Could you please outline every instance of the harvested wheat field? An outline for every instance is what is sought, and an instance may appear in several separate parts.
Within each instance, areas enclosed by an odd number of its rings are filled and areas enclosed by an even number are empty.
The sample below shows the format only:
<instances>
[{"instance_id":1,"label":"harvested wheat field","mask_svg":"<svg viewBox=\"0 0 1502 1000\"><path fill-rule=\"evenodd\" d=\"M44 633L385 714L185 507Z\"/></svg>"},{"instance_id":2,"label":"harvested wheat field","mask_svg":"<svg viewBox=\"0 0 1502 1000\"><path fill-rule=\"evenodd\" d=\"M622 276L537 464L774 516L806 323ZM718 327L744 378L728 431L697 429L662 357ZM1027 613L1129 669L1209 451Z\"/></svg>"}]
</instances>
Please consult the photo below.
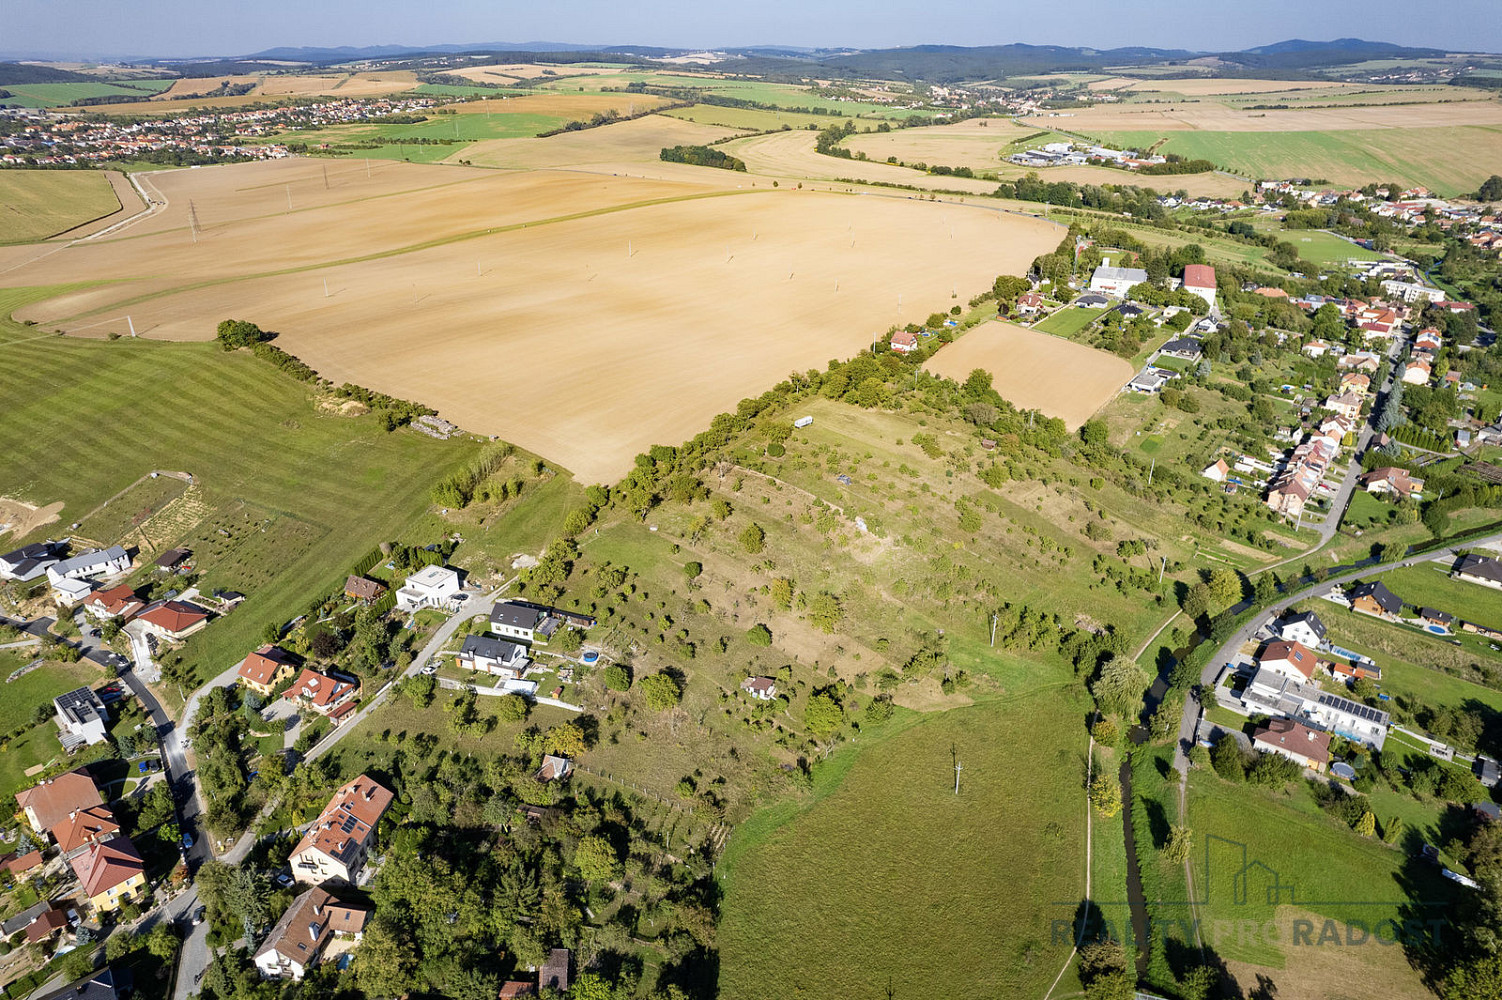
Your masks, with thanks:
<instances>
[{"instance_id":1,"label":"harvested wheat field","mask_svg":"<svg viewBox=\"0 0 1502 1000\"><path fill-rule=\"evenodd\" d=\"M614 481L652 443L682 442L742 397L760 392L791 372L851 355L892 324L948 307L989 286L997 273L1017 273L1058 241L1060 229L992 208L783 189L718 189L704 185L564 173L490 174L488 183L462 183L422 193L448 202L444 222L461 237L424 241L443 202L422 203L426 221L414 224L408 199L378 199L228 224L220 245L207 252L177 232L75 247L3 274L1 282L26 285L137 275L137 280L77 290L25 310L51 326L97 335L128 331L127 314L144 337L207 339L225 316L249 319L279 333L278 343L336 381L354 382L428 403L468 430L499 435L574 470L585 481ZM402 244L400 251L349 261L350 249ZM733 183L746 175L700 169ZM448 177L451 167L415 168Z\"/></svg>"},{"instance_id":2,"label":"harvested wheat field","mask_svg":"<svg viewBox=\"0 0 1502 1000\"><path fill-rule=\"evenodd\" d=\"M706 145L717 140L745 134L738 130L694 123L662 115L650 116L591 129L565 132L544 138L535 137L483 140L469 145L450 158L450 162L460 159L476 165L517 168L574 167L602 163L657 162L662 148L680 145Z\"/></svg>"},{"instance_id":3,"label":"harvested wheat field","mask_svg":"<svg viewBox=\"0 0 1502 1000\"><path fill-rule=\"evenodd\" d=\"M1168 92L1191 96L1209 96L1270 93L1300 90L1356 90L1371 86L1367 84L1314 80L1305 81L1205 78L1165 79L1139 80L1121 89L1139 92Z\"/></svg>"},{"instance_id":4,"label":"harvested wheat field","mask_svg":"<svg viewBox=\"0 0 1502 1000\"><path fill-rule=\"evenodd\" d=\"M1214 172L1173 175L1147 175L1115 168L1090 166L1062 166L1037 169L1004 162L996 171L998 178L1004 180L1014 180L1033 172L1046 182L1066 181L1081 184L1098 184L1130 185L1165 192L1185 191L1191 197L1238 197L1248 189L1248 183L1245 179Z\"/></svg>"},{"instance_id":5,"label":"harvested wheat field","mask_svg":"<svg viewBox=\"0 0 1502 1000\"><path fill-rule=\"evenodd\" d=\"M500 63L444 70L444 74L483 83L502 83L533 79L546 76L573 77L589 75L612 75L621 73L623 66L594 66L574 64Z\"/></svg>"},{"instance_id":6,"label":"harvested wheat field","mask_svg":"<svg viewBox=\"0 0 1502 1000\"><path fill-rule=\"evenodd\" d=\"M815 150L816 134L805 131L788 131L734 140L716 147L745 161L750 171L765 176L803 180L844 178L941 190L991 194L997 188L994 182L948 176L933 176L907 168L878 162L850 160L820 154Z\"/></svg>"},{"instance_id":7,"label":"harvested wheat field","mask_svg":"<svg viewBox=\"0 0 1502 1000\"><path fill-rule=\"evenodd\" d=\"M856 153L864 152L870 160L885 162L891 155L903 162L992 170L999 166L1001 149L1015 140L1035 133L1033 129L1021 129L1004 119L974 119L956 124L903 129L887 132L858 133L845 140L843 145Z\"/></svg>"},{"instance_id":8,"label":"harvested wheat field","mask_svg":"<svg viewBox=\"0 0 1502 1000\"><path fill-rule=\"evenodd\" d=\"M977 367L993 374L993 387L1005 398L1021 409L1036 409L1049 416L1062 418L1071 430L1078 428L1114 397L1134 372L1129 363L1114 355L1006 322L994 321L974 329L942 349L925 366L935 374L962 381Z\"/></svg>"},{"instance_id":9,"label":"harvested wheat field","mask_svg":"<svg viewBox=\"0 0 1502 1000\"><path fill-rule=\"evenodd\" d=\"M361 198L354 194L297 211L274 210L289 186L296 204L303 190L326 195L315 162L313 174L301 183L264 183L267 176L282 181L300 171L273 167L272 163L235 165L202 170L167 172L155 180L183 221L157 232L132 237L136 227L125 228L122 235L62 248L27 247L31 262L17 266L0 257L0 285L50 285L90 280L107 282L85 286L20 310L17 316L56 325L66 319L69 331L98 334L130 330L123 317L131 313L140 332L142 312L127 305L138 299L208 282L231 282L258 275L282 274L471 240L495 231L715 192L714 179L729 172L699 169L709 183L628 180L580 173L509 173L404 164L400 177L429 183L383 196ZM193 200L201 228L195 243L186 220L189 192L206 193L219 187L219 199Z\"/></svg>"}]
</instances>

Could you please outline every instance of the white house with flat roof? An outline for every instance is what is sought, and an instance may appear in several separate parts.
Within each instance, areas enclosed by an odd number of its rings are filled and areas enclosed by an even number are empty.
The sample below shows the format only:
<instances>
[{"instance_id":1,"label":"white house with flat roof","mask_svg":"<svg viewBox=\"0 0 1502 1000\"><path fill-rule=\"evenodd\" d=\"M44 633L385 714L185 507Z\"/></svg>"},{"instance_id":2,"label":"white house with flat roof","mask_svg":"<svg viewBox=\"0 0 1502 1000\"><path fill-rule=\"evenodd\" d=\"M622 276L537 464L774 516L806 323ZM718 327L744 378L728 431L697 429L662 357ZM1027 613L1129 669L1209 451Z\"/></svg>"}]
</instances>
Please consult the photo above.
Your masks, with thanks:
<instances>
[{"instance_id":1,"label":"white house with flat roof","mask_svg":"<svg viewBox=\"0 0 1502 1000\"><path fill-rule=\"evenodd\" d=\"M451 609L457 605L457 597L463 589L459 574L456 570L440 565L430 565L409 576L404 585L396 594L396 605L399 610L414 611L429 607L444 609Z\"/></svg>"}]
</instances>

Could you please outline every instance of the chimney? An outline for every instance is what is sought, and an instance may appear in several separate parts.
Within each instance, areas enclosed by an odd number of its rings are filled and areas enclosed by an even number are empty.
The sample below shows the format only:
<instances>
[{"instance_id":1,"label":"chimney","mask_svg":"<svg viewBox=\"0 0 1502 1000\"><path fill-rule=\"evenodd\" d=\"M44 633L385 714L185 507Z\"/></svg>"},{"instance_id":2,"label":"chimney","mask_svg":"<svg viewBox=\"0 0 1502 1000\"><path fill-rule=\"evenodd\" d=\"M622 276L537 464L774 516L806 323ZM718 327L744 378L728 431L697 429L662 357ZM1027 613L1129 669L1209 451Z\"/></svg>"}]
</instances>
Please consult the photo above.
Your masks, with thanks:
<instances>
[{"instance_id":1,"label":"chimney","mask_svg":"<svg viewBox=\"0 0 1502 1000\"><path fill-rule=\"evenodd\" d=\"M364 798L368 801L372 799L374 794L374 785L370 785L366 790L364 794Z\"/></svg>"},{"instance_id":2,"label":"chimney","mask_svg":"<svg viewBox=\"0 0 1502 1000\"><path fill-rule=\"evenodd\" d=\"M322 907L322 903L315 903L313 906L313 912L315 917L321 916Z\"/></svg>"}]
</instances>

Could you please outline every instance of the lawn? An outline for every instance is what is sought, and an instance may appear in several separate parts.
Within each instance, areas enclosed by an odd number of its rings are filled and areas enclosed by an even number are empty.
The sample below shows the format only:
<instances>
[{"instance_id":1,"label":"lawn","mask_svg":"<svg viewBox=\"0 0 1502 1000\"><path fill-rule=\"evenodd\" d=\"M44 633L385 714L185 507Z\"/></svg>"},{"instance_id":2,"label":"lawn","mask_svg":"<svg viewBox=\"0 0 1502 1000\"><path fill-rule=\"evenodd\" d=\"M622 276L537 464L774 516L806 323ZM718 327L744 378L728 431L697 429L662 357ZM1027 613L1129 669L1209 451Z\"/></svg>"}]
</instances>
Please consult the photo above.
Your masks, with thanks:
<instances>
[{"instance_id":1,"label":"lawn","mask_svg":"<svg viewBox=\"0 0 1502 1000\"><path fill-rule=\"evenodd\" d=\"M720 930L720 995L727 1000L772 996L880 996L943 996L949 998L1042 995L1070 952L1070 926L1083 889L1082 704L1058 687L1007 705L994 702L949 712L909 725L859 750L844 749L819 769L812 796L756 813L733 837L718 871L725 893ZM960 795L954 795L954 755L963 766ZM1067 922L1055 936L1055 920Z\"/></svg>"},{"instance_id":2,"label":"lawn","mask_svg":"<svg viewBox=\"0 0 1502 1000\"><path fill-rule=\"evenodd\" d=\"M96 170L0 170L0 243L22 242L43 239L117 211L120 203L104 173Z\"/></svg>"},{"instance_id":3,"label":"lawn","mask_svg":"<svg viewBox=\"0 0 1502 1000\"><path fill-rule=\"evenodd\" d=\"M1067 306L1056 311L1037 324L1033 328L1045 333L1072 339L1092 322L1110 310L1106 308L1096 309Z\"/></svg>"},{"instance_id":4,"label":"lawn","mask_svg":"<svg viewBox=\"0 0 1502 1000\"><path fill-rule=\"evenodd\" d=\"M382 541L403 537L428 512L430 484L473 456L479 447L466 437L442 443L409 430L385 433L373 415L343 418L319 409L311 389L245 352L224 353L211 343L177 344L127 339L111 342L28 336L28 331L7 320L1 324L0 394L9 404L0 429L0 445L16 475L6 491L36 503L64 502L63 524L87 512L153 468L192 472L206 509L200 523L184 522L183 537L201 527L204 542L223 546L224 556L200 559L210 579L230 587L236 579L257 583L242 606L189 640L184 652L188 667L205 666L204 678L233 663L258 641L266 623L287 621L344 576L350 564ZM10 290L0 297L0 313L7 315L25 301L56 290ZM121 441L129 441L128 460L122 460Z\"/></svg>"},{"instance_id":5,"label":"lawn","mask_svg":"<svg viewBox=\"0 0 1502 1000\"><path fill-rule=\"evenodd\" d=\"M1334 234L1320 230L1294 230L1277 232L1278 238L1293 245L1303 259L1320 266L1343 265L1350 259L1368 260L1372 261L1386 259L1386 255L1365 249Z\"/></svg>"},{"instance_id":6,"label":"lawn","mask_svg":"<svg viewBox=\"0 0 1502 1000\"><path fill-rule=\"evenodd\" d=\"M59 83L9 84L0 89L8 90L12 96L0 100L0 106L29 107L51 107L67 105L79 99L112 96L130 96L143 100L170 87L175 81L170 79L154 80L132 80L118 83L77 81Z\"/></svg>"},{"instance_id":7,"label":"lawn","mask_svg":"<svg viewBox=\"0 0 1502 1000\"><path fill-rule=\"evenodd\" d=\"M1431 607L1479 624L1502 628L1502 592L1478 585L1454 579L1447 574L1453 564L1448 559L1441 562L1430 562L1382 573L1380 579L1407 604L1417 607Z\"/></svg>"},{"instance_id":8,"label":"lawn","mask_svg":"<svg viewBox=\"0 0 1502 1000\"><path fill-rule=\"evenodd\" d=\"M82 686L93 684L104 676L103 670L91 661L82 660L77 663L50 662L14 681L4 682L17 669L32 661L35 655L32 649L0 651L0 734L8 734L21 727L29 727L21 737L0 741L0 801L7 801L14 792L34 782L24 774L27 769L62 757L62 750L57 738L57 727L50 717L40 725L30 726L33 712L41 705L49 705L54 697Z\"/></svg>"},{"instance_id":9,"label":"lawn","mask_svg":"<svg viewBox=\"0 0 1502 1000\"><path fill-rule=\"evenodd\" d=\"M1412 905L1419 920L1438 915L1455 896L1437 873L1411 863L1402 851L1354 834L1341 820L1323 814L1302 782L1278 793L1225 782L1209 771L1195 771L1190 784L1188 820L1195 836L1192 863L1205 943L1224 959L1280 969L1314 957L1292 946L1291 921L1299 915L1313 915L1316 935L1326 918L1337 920L1342 941L1347 927L1360 922L1370 928L1387 919L1403 920ZM1390 995L1411 994L1413 973L1405 969L1400 948L1372 948L1356 951L1363 963L1378 963L1399 970L1389 986ZM1366 965L1366 974L1378 974L1375 965Z\"/></svg>"}]
</instances>

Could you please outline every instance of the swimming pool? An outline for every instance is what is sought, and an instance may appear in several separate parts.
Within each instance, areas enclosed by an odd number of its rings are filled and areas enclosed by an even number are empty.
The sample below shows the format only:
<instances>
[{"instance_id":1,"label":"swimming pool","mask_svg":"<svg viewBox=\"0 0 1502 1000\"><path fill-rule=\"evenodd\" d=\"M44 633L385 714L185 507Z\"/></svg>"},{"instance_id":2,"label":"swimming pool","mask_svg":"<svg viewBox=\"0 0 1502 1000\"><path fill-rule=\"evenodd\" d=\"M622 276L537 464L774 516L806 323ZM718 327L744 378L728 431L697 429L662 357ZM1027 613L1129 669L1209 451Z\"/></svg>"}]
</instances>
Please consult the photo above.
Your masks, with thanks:
<instances>
[{"instance_id":1,"label":"swimming pool","mask_svg":"<svg viewBox=\"0 0 1502 1000\"><path fill-rule=\"evenodd\" d=\"M1429 624L1424 629L1432 633L1442 635L1449 634L1448 629L1442 626L1434 624Z\"/></svg>"},{"instance_id":2,"label":"swimming pool","mask_svg":"<svg viewBox=\"0 0 1502 1000\"><path fill-rule=\"evenodd\" d=\"M581 657L581 662L586 665L593 665L599 660L599 652L596 650L585 650Z\"/></svg>"}]
</instances>

